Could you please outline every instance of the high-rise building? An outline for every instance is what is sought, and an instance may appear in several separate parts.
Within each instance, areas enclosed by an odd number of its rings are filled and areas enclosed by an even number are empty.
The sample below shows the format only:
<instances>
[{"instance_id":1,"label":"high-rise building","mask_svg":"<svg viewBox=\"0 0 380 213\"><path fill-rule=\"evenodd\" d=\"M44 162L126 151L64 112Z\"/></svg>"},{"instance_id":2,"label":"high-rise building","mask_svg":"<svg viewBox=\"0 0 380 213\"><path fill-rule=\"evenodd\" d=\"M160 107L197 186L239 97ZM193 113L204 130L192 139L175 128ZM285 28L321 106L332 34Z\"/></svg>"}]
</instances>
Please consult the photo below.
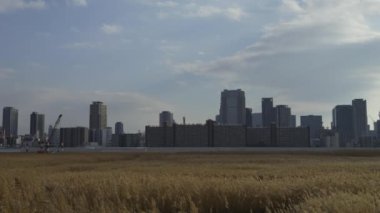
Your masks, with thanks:
<instances>
[{"instance_id":1,"label":"high-rise building","mask_svg":"<svg viewBox=\"0 0 380 213\"><path fill-rule=\"evenodd\" d=\"M252 127L259 128L259 127L263 127L262 124L263 126L262 117L262 113L252 113Z\"/></svg>"},{"instance_id":2,"label":"high-rise building","mask_svg":"<svg viewBox=\"0 0 380 213\"><path fill-rule=\"evenodd\" d=\"M221 92L221 96L220 113L219 113L222 126L223 125L245 125L246 121L245 122L246 118L245 97L245 92L240 89L236 89L238 90L225 90Z\"/></svg>"},{"instance_id":3,"label":"high-rise building","mask_svg":"<svg viewBox=\"0 0 380 213\"><path fill-rule=\"evenodd\" d=\"M160 126L173 126L174 122L173 115L174 114L168 111L164 111L159 114L159 122Z\"/></svg>"},{"instance_id":4,"label":"high-rise building","mask_svg":"<svg viewBox=\"0 0 380 213\"><path fill-rule=\"evenodd\" d=\"M262 126L265 127L270 127L270 126L274 121L275 123L275 118L273 104L273 98L262 98Z\"/></svg>"},{"instance_id":5,"label":"high-rise building","mask_svg":"<svg viewBox=\"0 0 380 213\"><path fill-rule=\"evenodd\" d=\"M5 136L7 137L16 138L18 135L18 110L12 107L4 107L3 110L3 129L5 132Z\"/></svg>"},{"instance_id":6,"label":"high-rise building","mask_svg":"<svg viewBox=\"0 0 380 213\"><path fill-rule=\"evenodd\" d=\"M352 141L354 137L353 130L353 107L350 105L338 105L333 109L333 113L332 129L338 132L339 134L339 146L342 147L350 146L352 145Z\"/></svg>"},{"instance_id":7,"label":"high-rise building","mask_svg":"<svg viewBox=\"0 0 380 213\"><path fill-rule=\"evenodd\" d=\"M368 132L368 128L367 111L367 107L366 100L360 99L354 99L352 102L353 119L353 123L354 137L357 143L359 139L361 137L367 136Z\"/></svg>"},{"instance_id":8,"label":"high-rise building","mask_svg":"<svg viewBox=\"0 0 380 213\"><path fill-rule=\"evenodd\" d=\"M309 127L310 129L310 138L313 139L318 139L320 138L323 127L323 125L322 116L318 115L308 115L306 116L301 116L301 127Z\"/></svg>"},{"instance_id":9,"label":"high-rise building","mask_svg":"<svg viewBox=\"0 0 380 213\"><path fill-rule=\"evenodd\" d=\"M246 108L246 113L245 111L246 117L246 126L248 127L252 127L252 108Z\"/></svg>"},{"instance_id":10,"label":"high-rise building","mask_svg":"<svg viewBox=\"0 0 380 213\"><path fill-rule=\"evenodd\" d=\"M36 112L33 112L30 116L30 134L33 138L34 136L41 139L44 135L45 123L45 118L44 114L40 114Z\"/></svg>"},{"instance_id":11,"label":"high-rise building","mask_svg":"<svg viewBox=\"0 0 380 213\"><path fill-rule=\"evenodd\" d=\"M376 120L378 121L374 122L374 128L377 139L380 139L380 120Z\"/></svg>"},{"instance_id":12,"label":"high-rise building","mask_svg":"<svg viewBox=\"0 0 380 213\"><path fill-rule=\"evenodd\" d=\"M115 134L118 135L124 134L124 130L123 123L121 122L116 122L115 125Z\"/></svg>"},{"instance_id":13,"label":"high-rise building","mask_svg":"<svg viewBox=\"0 0 380 213\"><path fill-rule=\"evenodd\" d=\"M94 101L90 106L90 118L89 125L90 129L103 129L107 127L107 106L102 103L104 102Z\"/></svg>"},{"instance_id":14,"label":"high-rise building","mask_svg":"<svg viewBox=\"0 0 380 213\"><path fill-rule=\"evenodd\" d=\"M290 127L291 115L291 109L286 105L277 105L275 108L275 117L276 125L279 127Z\"/></svg>"},{"instance_id":15,"label":"high-rise building","mask_svg":"<svg viewBox=\"0 0 380 213\"><path fill-rule=\"evenodd\" d=\"M297 125L297 120L296 122L297 118L296 115L291 115L290 118L290 127L295 128Z\"/></svg>"}]
</instances>

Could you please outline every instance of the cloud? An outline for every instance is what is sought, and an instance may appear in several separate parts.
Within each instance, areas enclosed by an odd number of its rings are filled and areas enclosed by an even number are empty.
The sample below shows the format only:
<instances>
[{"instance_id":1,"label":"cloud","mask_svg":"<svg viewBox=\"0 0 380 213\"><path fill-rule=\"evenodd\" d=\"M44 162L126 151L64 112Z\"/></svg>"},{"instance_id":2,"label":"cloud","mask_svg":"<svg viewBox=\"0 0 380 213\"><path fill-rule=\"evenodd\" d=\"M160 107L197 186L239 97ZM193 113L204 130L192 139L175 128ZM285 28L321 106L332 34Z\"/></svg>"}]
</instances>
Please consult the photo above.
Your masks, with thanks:
<instances>
[{"instance_id":1,"label":"cloud","mask_svg":"<svg viewBox=\"0 0 380 213\"><path fill-rule=\"evenodd\" d=\"M106 34L112 35L114 34L118 34L122 32L123 28L122 26L114 24L103 24L100 29L101 29L102 32Z\"/></svg>"},{"instance_id":2,"label":"cloud","mask_svg":"<svg viewBox=\"0 0 380 213\"><path fill-rule=\"evenodd\" d=\"M219 2L213 3L207 2L207 4L201 1L185 1L181 2L167 1L157 1L153 2L149 1L141 1L143 4L159 8L159 11L157 15L160 18L178 17L187 18L201 18L218 17L216 16L224 17L230 20L239 21L248 15L239 5L232 3L228 1L222 3L218 1Z\"/></svg>"},{"instance_id":3,"label":"cloud","mask_svg":"<svg viewBox=\"0 0 380 213\"><path fill-rule=\"evenodd\" d=\"M371 19L379 15L380 1L365 1L343 0L334 1L324 0L312 0L306 1L284 0L279 8L277 14L280 18L278 22L264 27L260 38L251 44L229 56L215 59L210 61L198 61L182 63L176 63L172 61L168 64L175 71L193 75L211 77L219 86L238 87L242 85L249 85L250 90L261 96L274 96L282 102L295 104L295 108L300 111L306 102L319 103L325 107L329 105L333 106L343 100L348 102L355 97L365 97L368 91L379 90L380 86L376 83L380 77L379 69L380 65L377 59L380 55L380 32L376 26L371 25ZM330 117L331 112L323 111Z\"/></svg>"},{"instance_id":4,"label":"cloud","mask_svg":"<svg viewBox=\"0 0 380 213\"><path fill-rule=\"evenodd\" d=\"M7 68L0 68L0 80L2 79L9 78L15 71L13 69Z\"/></svg>"},{"instance_id":5,"label":"cloud","mask_svg":"<svg viewBox=\"0 0 380 213\"><path fill-rule=\"evenodd\" d=\"M16 10L31 9L42 9L46 8L46 4L44 0L34 0L30 1L22 0L0 0L0 13L2 13Z\"/></svg>"},{"instance_id":6,"label":"cloud","mask_svg":"<svg viewBox=\"0 0 380 213\"><path fill-rule=\"evenodd\" d=\"M71 0L71 3L75 6L87 6L88 2L87 4L87 0Z\"/></svg>"},{"instance_id":7,"label":"cloud","mask_svg":"<svg viewBox=\"0 0 380 213\"><path fill-rule=\"evenodd\" d=\"M90 49L97 48L102 46L102 43L100 42L93 42L86 41L82 42L75 42L66 44L62 46L62 48L67 49Z\"/></svg>"}]
</instances>

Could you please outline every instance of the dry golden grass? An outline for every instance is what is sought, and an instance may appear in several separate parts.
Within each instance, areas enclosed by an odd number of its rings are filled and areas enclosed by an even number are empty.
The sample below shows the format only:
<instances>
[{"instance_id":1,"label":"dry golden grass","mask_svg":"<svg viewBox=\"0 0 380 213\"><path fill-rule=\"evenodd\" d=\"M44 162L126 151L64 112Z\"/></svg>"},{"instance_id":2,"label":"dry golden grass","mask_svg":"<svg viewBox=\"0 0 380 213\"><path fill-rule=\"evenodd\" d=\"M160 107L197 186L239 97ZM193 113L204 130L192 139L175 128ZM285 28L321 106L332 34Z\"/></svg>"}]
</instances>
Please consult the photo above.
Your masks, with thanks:
<instances>
[{"instance_id":1,"label":"dry golden grass","mask_svg":"<svg viewBox=\"0 0 380 213\"><path fill-rule=\"evenodd\" d=\"M89 153L77 154L71 153L49 154L0 154L0 212L203 212L380 212L380 152L358 152L318 153L202 153L185 153L181 154L167 153Z\"/></svg>"}]
</instances>

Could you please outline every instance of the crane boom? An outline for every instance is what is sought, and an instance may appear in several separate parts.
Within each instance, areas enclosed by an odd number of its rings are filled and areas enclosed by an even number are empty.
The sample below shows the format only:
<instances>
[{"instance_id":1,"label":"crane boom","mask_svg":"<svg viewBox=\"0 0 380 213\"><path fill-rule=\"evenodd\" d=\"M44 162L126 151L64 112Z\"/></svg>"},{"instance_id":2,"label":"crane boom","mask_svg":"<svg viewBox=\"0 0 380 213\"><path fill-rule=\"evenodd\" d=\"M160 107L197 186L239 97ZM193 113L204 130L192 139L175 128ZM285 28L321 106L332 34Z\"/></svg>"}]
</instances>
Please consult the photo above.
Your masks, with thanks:
<instances>
[{"instance_id":1,"label":"crane boom","mask_svg":"<svg viewBox=\"0 0 380 213\"><path fill-rule=\"evenodd\" d=\"M43 149L42 149L38 152L43 153L47 153L48 151L49 146L51 145L52 139L54 137L56 130L59 125L61 120L62 114L60 114L57 119L52 130L49 135L47 141L46 140L44 146L43 144ZM59 144L58 142L57 148L58 150Z\"/></svg>"}]
</instances>

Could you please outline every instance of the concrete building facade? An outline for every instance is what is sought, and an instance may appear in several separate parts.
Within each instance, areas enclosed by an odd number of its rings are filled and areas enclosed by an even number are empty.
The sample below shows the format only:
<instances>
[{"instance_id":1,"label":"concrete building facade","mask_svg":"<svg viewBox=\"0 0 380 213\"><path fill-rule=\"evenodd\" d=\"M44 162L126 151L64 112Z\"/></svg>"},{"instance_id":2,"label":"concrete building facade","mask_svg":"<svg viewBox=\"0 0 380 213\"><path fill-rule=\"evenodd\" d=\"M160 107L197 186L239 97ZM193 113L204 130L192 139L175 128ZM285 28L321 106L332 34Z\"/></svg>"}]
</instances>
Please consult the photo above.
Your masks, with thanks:
<instances>
[{"instance_id":1,"label":"concrete building facade","mask_svg":"<svg viewBox=\"0 0 380 213\"><path fill-rule=\"evenodd\" d=\"M275 122L274 108L273 105L273 98L262 98L262 127L270 127L270 125L274 122Z\"/></svg>"},{"instance_id":2,"label":"concrete building facade","mask_svg":"<svg viewBox=\"0 0 380 213\"><path fill-rule=\"evenodd\" d=\"M262 114L263 113L252 113L252 127L257 127L255 128L263 127Z\"/></svg>"},{"instance_id":3,"label":"concrete building facade","mask_svg":"<svg viewBox=\"0 0 380 213\"><path fill-rule=\"evenodd\" d=\"M277 125L277 127L291 127L290 123L291 121L291 109L286 105L279 105L275 107L275 122Z\"/></svg>"},{"instance_id":4,"label":"concrete building facade","mask_svg":"<svg viewBox=\"0 0 380 213\"><path fill-rule=\"evenodd\" d=\"M94 101L90 106L90 114L89 125L89 129L103 129L107 127L107 106L103 104L105 103L98 101Z\"/></svg>"},{"instance_id":5,"label":"concrete building facade","mask_svg":"<svg viewBox=\"0 0 380 213\"><path fill-rule=\"evenodd\" d=\"M320 142L322 130L323 130L323 125L322 116L320 115L308 115L306 116L301 116L300 121L301 119L301 127L309 127L310 129L310 137L311 141L313 144L313 146L322 146L317 144Z\"/></svg>"},{"instance_id":6,"label":"concrete building facade","mask_svg":"<svg viewBox=\"0 0 380 213\"><path fill-rule=\"evenodd\" d=\"M367 109L367 105L366 100L362 99L356 99L352 100L353 125L354 135L355 142L358 142L361 137L366 137L368 134L368 128Z\"/></svg>"},{"instance_id":7,"label":"concrete building facade","mask_svg":"<svg viewBox=\"0 0 380 213\"><path fill-rule=\"evenodd\" d=\"M339 135L339 146L342 147L348 147L353 146L354 133L353 130L354 129L353 124L353 107L350 105L337 105L333 110L332 115L333 119L332 124L332 130L338 131Z\"/></svg>"},{"instance_id":8,"label":"concrete building facade","mask_svg":"<svg viewBox=\"0 0 380 213\"><path fill-rule=\"evenodd\" d=\"M174 122L173 113L172 113L168 111L164 111L159 114L159 125L162 126L173 126Z\"/></svg>"},{"instance_id":9,"label":"concrete building facade","mask_svg":"<svg viewBox=\"0 0 380 213\"><path fill-rule=\"evenodd\" d=\"M225 125L217 125L212 121L209 121L204 125L199 124L195 125L174 125L171 127L156 127L146 126L145 137L146 146L149 147L309 147L310 143L309 128L279 128L274 124L266 128L253 128L245 126L239 126L233 125L229 126Z\"/></svg>"},{"instance_id":10,"label":"concrete building facade","mask_svg":"<svg viewBox=\"0 0 380 213\"><path fill-rule=\"evenodd\" d=\"M64 147L81 147L85 146L89 144L88 140L89 136L88 137L89 132L89 129L85 127L76 127L72 128L61 128L60 131L60 140Z\"/></svg>"},{"instance_id":11,"label":"concrete building facade","mask_svg":"<svg viewBox=\"0 0 380 213\"><path fill-rule=\"evenodd\" d=\"M252 108L246 108L245 115L246 113L245 125L249 127L252 127Z\"/></svg>"},{"instance_id":12,"label":"concrete building facade","mask_svg":"<svg viewBox=\"0 0 380 213\"><path fill-rule=\"evenodd\" d=\"M44 137L45 123L45 116L44 114L40 114L36 112L32 112L30 116L30 136L35 137L39 138L37 139L41 139Z\"/></svg>"},{"instance_id":13,"label":"concrete building facade","mask_svg":"<svg viewBox=\"0 0 380 213\"><path fill-rule=\"evenodd\" d=\"M245 96L245 92L240 89L236 89L238 90L225 90L221 92L221 98L219 114L220 116L220 121L221 125L245 125L246 123L246 117Z\"/></svg>"},{"instance_id":14,"label":"concrete building facade","mask_svg":"<svg viewBox=\"0 0 380 213\"><path fill-rule=\"evenodd\" d=\"M2 119L3 130L5 134L6 137L10 139L13 138L17 138L18 134L18 110L12 107L4 107L3 110L3 121Z\"/></svg>"},{"instance_id":15,"label":"concrete building facade","mask_svg":"<svg viewBox=\"0 0 380 213\"><path fill-rule=\"evenodd\" d=\"M116 122L115 125L115 134L118 135L124 134L124 126L122 122Z\"/></svg>"}]
</instances>

